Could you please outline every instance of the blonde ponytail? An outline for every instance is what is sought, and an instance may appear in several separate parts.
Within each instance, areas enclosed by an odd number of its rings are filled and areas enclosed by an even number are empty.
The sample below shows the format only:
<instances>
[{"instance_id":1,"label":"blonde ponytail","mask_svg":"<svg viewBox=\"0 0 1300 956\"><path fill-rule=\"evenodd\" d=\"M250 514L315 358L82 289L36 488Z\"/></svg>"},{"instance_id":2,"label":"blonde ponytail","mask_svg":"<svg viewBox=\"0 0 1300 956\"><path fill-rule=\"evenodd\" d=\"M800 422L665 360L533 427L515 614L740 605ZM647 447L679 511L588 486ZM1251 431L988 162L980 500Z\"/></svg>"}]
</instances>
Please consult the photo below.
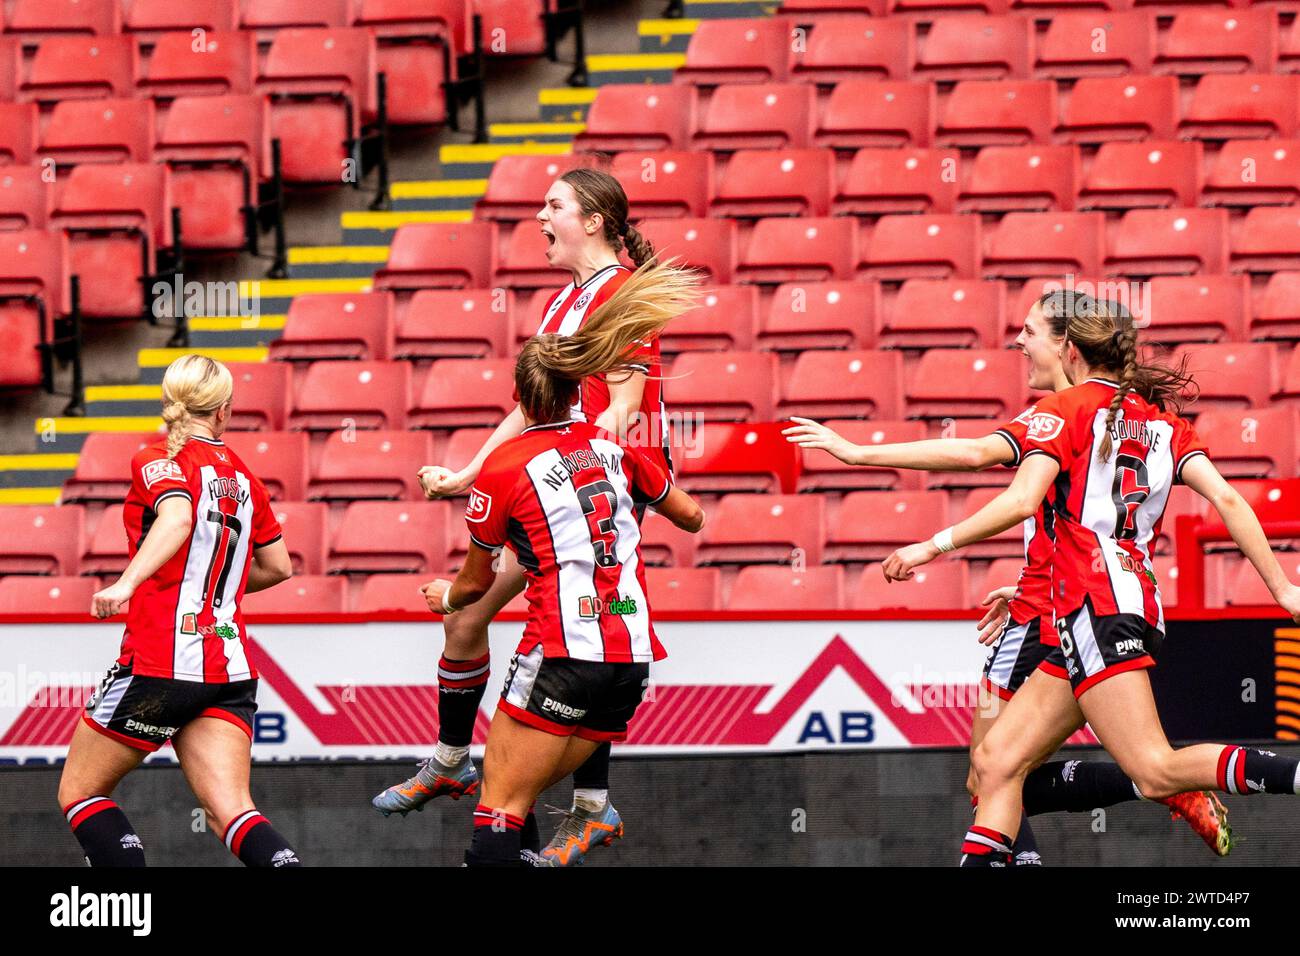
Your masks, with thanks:
<instances>
[{"instance_id":1,"label":"blonde ponytail","mask_svg":"<svg viewBox=\"0 0 1300 956\"><path fill-rule=\"evenodd\" d=\"M232 399L233 379L228 369L221 363L202 355L188 354L177 359L170 364L163 378L162 389L163 408L161 416L167 428L167 456L174 458L193 434L195 417L207 417Z\"/></svg>"}]
</instances>

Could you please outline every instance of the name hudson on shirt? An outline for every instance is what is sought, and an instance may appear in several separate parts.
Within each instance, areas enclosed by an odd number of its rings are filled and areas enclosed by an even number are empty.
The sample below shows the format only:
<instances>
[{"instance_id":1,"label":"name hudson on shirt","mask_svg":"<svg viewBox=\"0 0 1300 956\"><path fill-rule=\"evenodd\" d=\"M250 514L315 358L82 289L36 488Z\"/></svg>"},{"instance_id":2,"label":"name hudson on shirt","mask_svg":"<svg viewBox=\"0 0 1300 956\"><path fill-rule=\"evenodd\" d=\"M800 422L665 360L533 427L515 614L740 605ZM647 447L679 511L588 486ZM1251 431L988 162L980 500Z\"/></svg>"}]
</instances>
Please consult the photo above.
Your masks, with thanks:
<instances>
[{"instance_id":1,"label":"name hudson on shirt","mask_svg":"<svg viewBox=\"0 0 1300 956\"><path fill-rule=\"evenodd\" d=\"M82 893L75 884L68 893L56 893L51 898L50 924L55 927L131 927L134 936L148 936L151 931L151 893Z\"/></svg>"}]
</instances>

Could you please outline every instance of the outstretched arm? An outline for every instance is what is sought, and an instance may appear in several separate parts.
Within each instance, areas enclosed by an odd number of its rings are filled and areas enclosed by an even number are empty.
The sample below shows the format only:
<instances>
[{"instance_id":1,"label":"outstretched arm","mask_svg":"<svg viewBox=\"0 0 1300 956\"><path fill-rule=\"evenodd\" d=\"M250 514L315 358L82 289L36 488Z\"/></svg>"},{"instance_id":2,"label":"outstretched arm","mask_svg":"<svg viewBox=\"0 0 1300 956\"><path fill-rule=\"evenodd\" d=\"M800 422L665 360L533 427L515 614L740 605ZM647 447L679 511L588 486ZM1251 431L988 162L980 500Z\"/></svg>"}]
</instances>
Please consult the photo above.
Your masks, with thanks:
<instances>
[{"instance_id":1,"label":"outstretched arm","mask_svg":"<svg viewBox=\"0 0 1300 956\"><path fill-rule=\"evenodd\" d=\"M992 434L975 439L930 439L912 442L875 445L856 445L825 425L806 418L792 417L793 426L782 431L787 440L804 448L824 450L846 464L871 467L898 468L932 471L978 471L1000 464L1009 464L1015 460L1015 451L1007 439Z\"/></svg>"},{"instance_id":2,"label":"outstretched arm","mask_svg":"<svg viewBox=\"0 0 1300 956\"><path fill-rule=\"evenodd\" d=\"M522 433L525 427L525 419L518 404L503 420L488 438L470 463L456 473L443 466L425 465L417 473L421 486L427 498L434 499L461 494L473 484L488 456L504 442Z\"/></svg>"},{"instance_id":3,"label":"outstretched arm","mask_svg":"<svg viewBox=\"0 0 1300 956\"><path fill-rule=\"evenodd\" d=\"M1182 481L1213 505L1234 541L1262 578L1274 599L1293 619L1300 621L1300 589L1289 580L1282 569L1257 517L1240 493L1225 480L1205 455L1196 455L1184 463L1181 474Z\"/></svg>"}]
</instances>

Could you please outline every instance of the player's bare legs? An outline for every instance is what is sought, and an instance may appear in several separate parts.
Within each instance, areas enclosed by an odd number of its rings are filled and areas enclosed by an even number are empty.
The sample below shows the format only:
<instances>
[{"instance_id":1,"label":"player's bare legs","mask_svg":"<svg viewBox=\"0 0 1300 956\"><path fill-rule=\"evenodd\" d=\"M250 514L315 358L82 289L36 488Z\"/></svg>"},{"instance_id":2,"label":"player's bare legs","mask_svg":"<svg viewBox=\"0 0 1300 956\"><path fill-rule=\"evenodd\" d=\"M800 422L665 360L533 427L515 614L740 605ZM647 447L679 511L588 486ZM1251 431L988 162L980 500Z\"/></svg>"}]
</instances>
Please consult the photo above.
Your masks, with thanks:
<instances>
[{"instance_id":1,"label":"player's bare legs","mask_svg":"<svg viewBox=\"0 0 1300 956\"><path fill-rule=\"evenodd\" d=\"M212 717L200 717L187 724L171 740L187 782L205 812L211 830L244 865L267 867L302 866L296 852L255 808L249 789L251 742L246 732L228 720Z\"/></svg>"},{"instance_id":2,"label":"player's bare legs","mask_svg":"<svg viewBox=\"0 0 1300 956\"><path fill-rule=\"evenodd\" d=\"M112 739L92 729L82 720L76 726L58 786L59 804L90 865L97 866L139 867L145 865L143 846L126 816L110 797L119 782L147 756L147 752Z\"/></svg>"}]
</instances>

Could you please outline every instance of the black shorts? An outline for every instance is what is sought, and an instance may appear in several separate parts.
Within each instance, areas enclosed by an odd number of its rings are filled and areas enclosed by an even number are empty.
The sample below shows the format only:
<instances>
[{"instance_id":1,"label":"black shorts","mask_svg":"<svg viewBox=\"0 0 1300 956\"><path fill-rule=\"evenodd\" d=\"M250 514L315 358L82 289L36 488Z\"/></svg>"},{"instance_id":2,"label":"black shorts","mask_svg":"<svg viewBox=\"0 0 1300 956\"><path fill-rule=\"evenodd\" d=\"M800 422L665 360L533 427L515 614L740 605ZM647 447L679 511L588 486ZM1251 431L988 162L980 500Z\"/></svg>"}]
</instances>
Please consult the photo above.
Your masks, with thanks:
<instances>
[{"instance_id":1,"label":"black shorts","mask_svg":"<svg viewBox=\"0 0 1300 956\"><path fill-rule=\"evenodd\" d=\"M628 724L641 702L649 683L649 663L608 663L544 656L539 643L528 654L516 653L512 659L498 706L512 717L535 728L560 736L577 736L596 741L616 741L626 739Z\"/></svg>"},{"instance_id":2,"label":"black shorts","mask_svg":"<svg viewBox=\"0 0 1300 956\"><path fill-rule=\"evenodd\" d=\"M156 751L189 722L199 717L213 717L226 720L243 730L252 739L258 679L221 683L208 683L133 675L130 664L114 663L86 705L85 722L92 728L117 741L147 752Z\"/></svg>"},{"instance_id":3,"label":"black shorts","mask_svg":"<svg viewBox=\"0 0 1300 956\"><path fill-rule=\"evenodd\" d=\"M1028 677L1047 657L1052 648L1041 640L1041 617L1036 616L1020 624L1009 618L987 659L983 674L985 686L1004 700L1010 699Z\"/></svg>"},{"instance_id":4,"label":"black shorts","mask_svg":"<svg viewBox=\"0 0 1300 956\"><path fill-rule=\"evenodd\" d=\"M1082 607L1056 622L1060 645L1050 649L1040 668L1053 676L1070 681L1076 698L1101 681L1125 671L1155 666L1165 636L1139 615L1127 614L1096 616L1089 600Z\"/></svg>"}]
</instances>

